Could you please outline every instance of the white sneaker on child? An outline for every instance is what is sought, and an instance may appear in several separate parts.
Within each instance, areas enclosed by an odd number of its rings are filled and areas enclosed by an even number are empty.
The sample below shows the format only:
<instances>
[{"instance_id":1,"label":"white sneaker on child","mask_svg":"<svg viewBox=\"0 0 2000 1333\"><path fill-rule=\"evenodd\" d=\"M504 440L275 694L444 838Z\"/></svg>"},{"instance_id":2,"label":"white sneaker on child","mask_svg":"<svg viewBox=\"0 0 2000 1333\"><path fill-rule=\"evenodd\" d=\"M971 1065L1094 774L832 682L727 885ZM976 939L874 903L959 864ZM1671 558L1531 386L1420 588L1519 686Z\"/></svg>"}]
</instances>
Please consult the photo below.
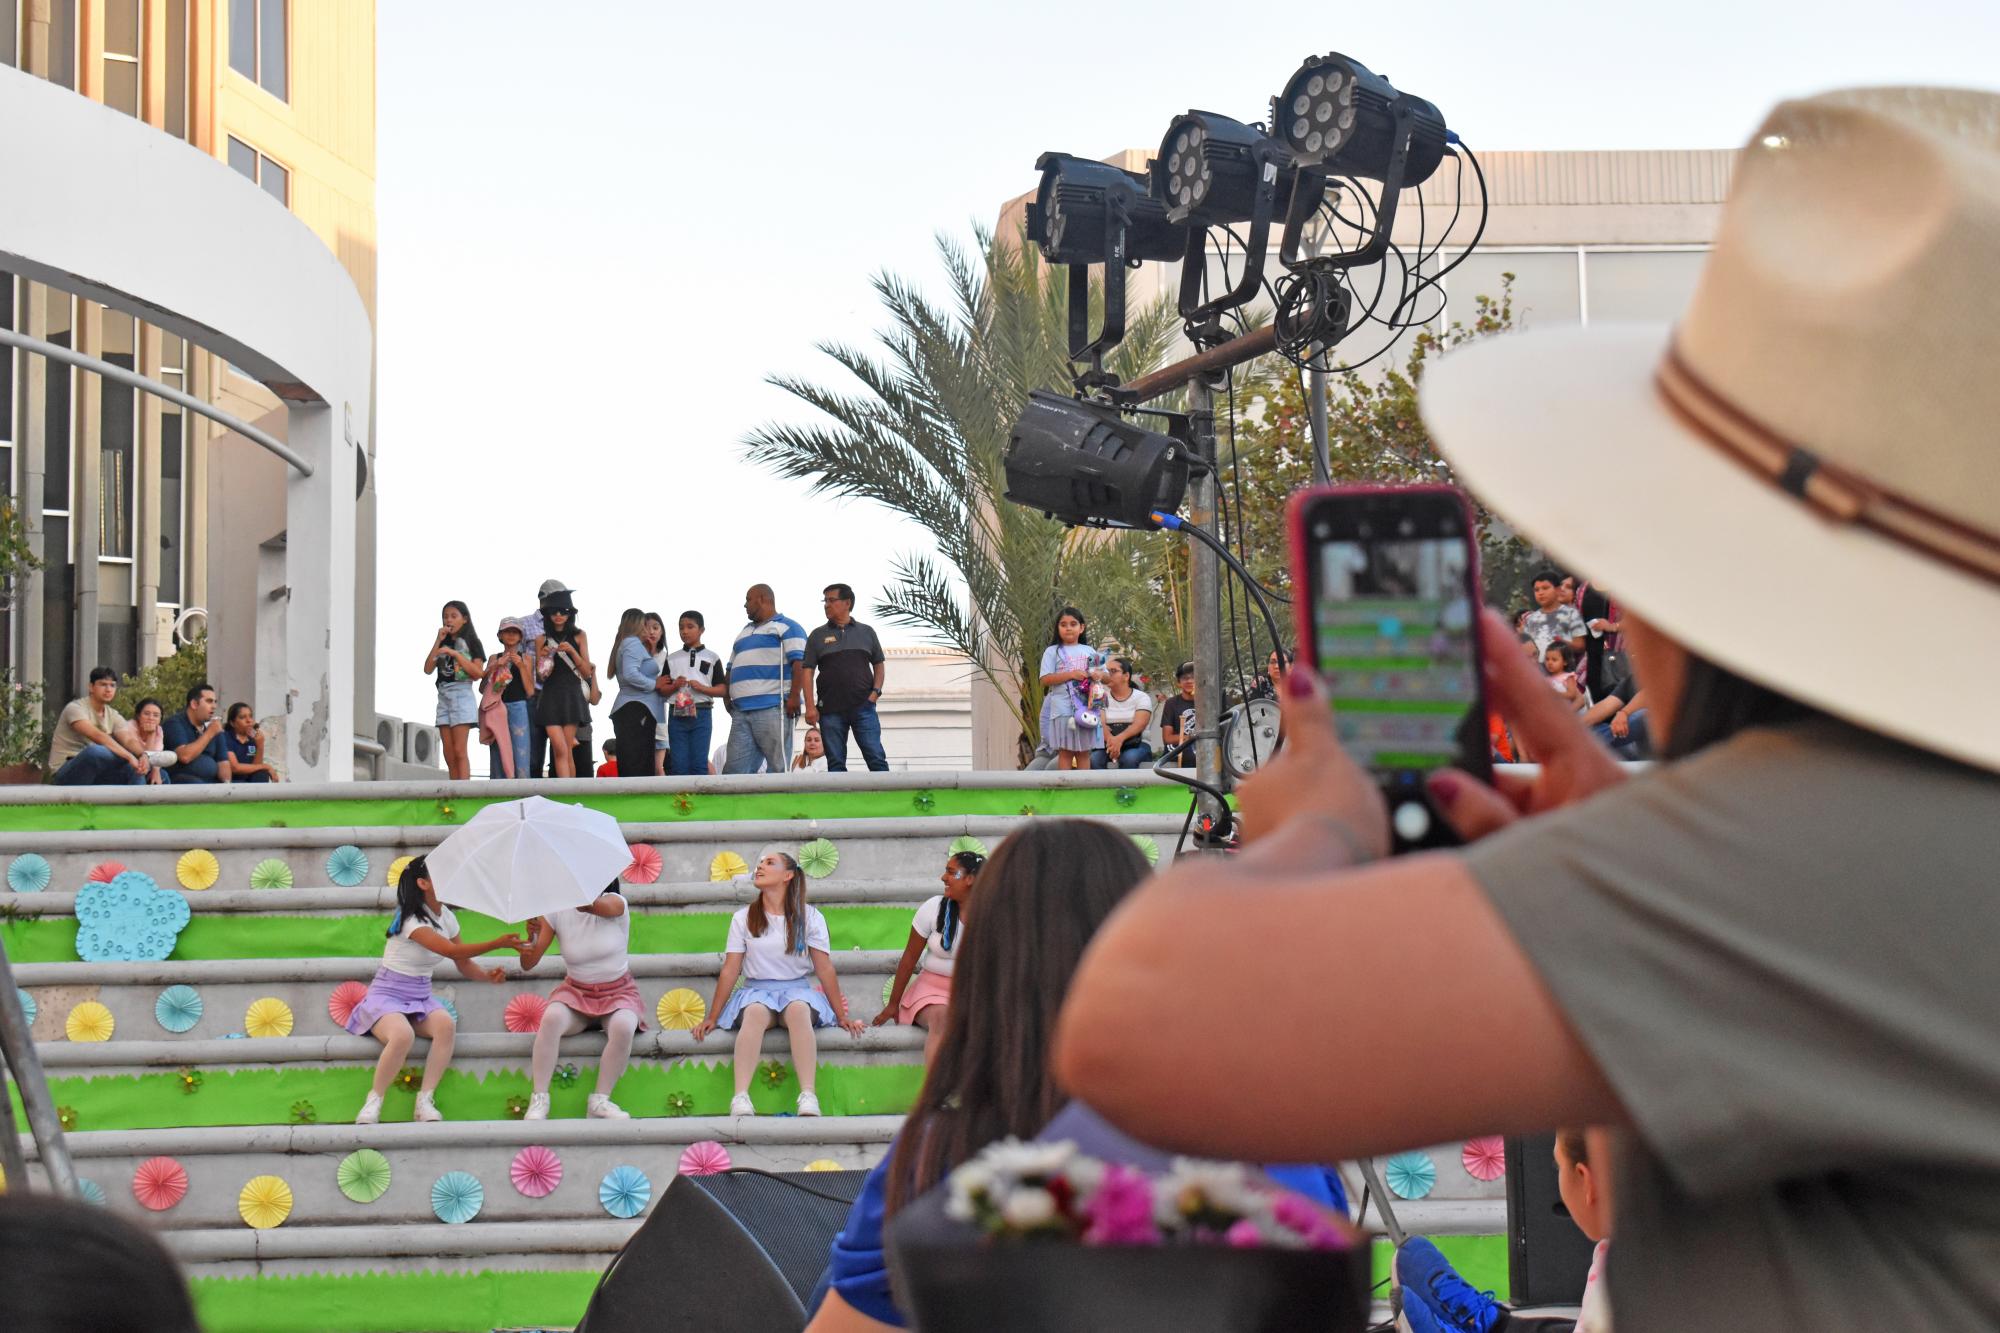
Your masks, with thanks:
<instances>
[{"instance_id":1,"label":"white sneaker on child","mask_svg":"<svg viewBox=\"0 0 2000 1333\"><path fill-rule=\"evenodd\" d=\"M380 1122L383 1099L380 1095L371 1092L366 1098L354 1123L358 1125L374 1125Z\"/></svg>"},{"instance_id":2,"label":"white sneaker on child","mask_svg":"<svg viewBox=\"0 0 2000 1333\"><path fill-rule=\"evenodd\" d=\"M592 1093L587 1100L587 1117L595 1119L629 1119L630 1115L617 1105L608 1094Z\"/></svg>"},{"instance_id":3,"label":"white sneaker on child","mask_svg":"<svg viewBox=\"0 0 2000 1333\"><path fill-rule=\"evenodd\" d=\"M729 1110L730 1116L754 1116L756 1112L747 1092L735 1094L732 1098Z\"/></svg>"},{"instance_id":4,"label":"white sneaker on child","mask_svg":"<svg viewBox=\"0 0 2000 1333\"><path fill-rule=\"evenodd\" d=\"M804 1090L798 1094L796 1109L797 1115L801 1117L817 1117L822 1114L819 1102L814 1091Z\"/></svg>"},{"instance_id":5,"label":"white sneaker on child","mask_svg":"<svg viewBox=\"0 0 2000 1333\"><path fill-rule=\"evenodd\" d=\"M529 1104L523 1118L528 1121L540 1121L548 1119L550 1111L550 1095L546 1093L531 1093Z\"/></svg>"},{"instance_id":6,"label":"white sneaker on child","mask_svg":"<svg viewBox=\"0 0 2000 1333\"><path fill-rule=\"evenodd\" d=\"M439 1122L445 1119L434 1103L433 1092L421 1091L416 1095L413 1118L420 1122Z\"/></svg>"}]
</instances>

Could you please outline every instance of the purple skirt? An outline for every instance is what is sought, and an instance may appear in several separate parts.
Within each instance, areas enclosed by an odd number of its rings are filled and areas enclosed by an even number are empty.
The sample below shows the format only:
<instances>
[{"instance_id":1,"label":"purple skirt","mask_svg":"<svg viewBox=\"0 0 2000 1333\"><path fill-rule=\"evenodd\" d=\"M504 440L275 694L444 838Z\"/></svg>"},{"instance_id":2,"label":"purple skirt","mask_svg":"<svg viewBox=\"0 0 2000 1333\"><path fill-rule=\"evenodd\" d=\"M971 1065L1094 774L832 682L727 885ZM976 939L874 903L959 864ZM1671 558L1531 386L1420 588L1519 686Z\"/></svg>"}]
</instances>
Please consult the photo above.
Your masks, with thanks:
<instances>
[{"instance_id":1,"label":"purple skirt","mask_svg":"<svg viewBox=\"0 0 2000 1333\"><path fill-rule=\"evenodd\" d=\"M432 1013L442 1011L443 1007L433 996L430 976L410 976L383 967L378 969L364 997L351 1012L344 1026L349 1033L361 1036L370 1035L375 1024L384 1016L398 1013L408 1016L414 1028Z\"/></svg>"}]
</instances>

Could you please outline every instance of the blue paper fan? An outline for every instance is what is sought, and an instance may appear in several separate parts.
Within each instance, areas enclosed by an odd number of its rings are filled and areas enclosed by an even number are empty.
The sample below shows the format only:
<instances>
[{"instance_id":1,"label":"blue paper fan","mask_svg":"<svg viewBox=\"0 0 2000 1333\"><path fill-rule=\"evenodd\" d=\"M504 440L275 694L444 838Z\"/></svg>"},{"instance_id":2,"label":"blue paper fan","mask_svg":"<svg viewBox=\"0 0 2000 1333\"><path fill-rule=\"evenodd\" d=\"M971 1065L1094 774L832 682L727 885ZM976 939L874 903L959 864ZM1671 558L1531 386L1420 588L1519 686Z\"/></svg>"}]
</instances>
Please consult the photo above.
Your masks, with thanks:
<instances>
[{"instance_id":1,"label":"blue paper fan","mask_svg":"<svg viewBox=\"0 0 2000 1333\"><path fill-rule=\"evenodd\" d=\"M448 995L439 994L435 996L440 1005L451 1017L455 1025L459 1023L460 1019L459 1013L452 999Z\"/></svg>"},{"instance_id":2,"label":"blue paper fan","mask_svg":"<svg viewBox=\"0 0 2000 1333\"><path fill-rule=\"evenodd\" d=\"M650 1181L644 1172L633 1166L623 1165L614 1168L602 1178L599 1191L600 1202L607 1212L615 1217L627 1219L637 1216L644 1211L650 1200L651 1190Z\"/></svg>"},{"instance_id":3,"label":"blue paper fan","mask_svg":"<svg viewBox=\"0 0 2000 1333\"><path fill-rule=\"evenodd\" d=\"M155 1015L161 1027L173 1033L183 1033L193 1028L201 1018L204 1006L201 996L195 988L184 984L172 986L163 991L156 1000Z\"/></svg>"},{"instance_id":4,"label":"blue paper fan","mask_svg":"<svg viewBox=\"0 0 2000 1333\"><path fill-rule=\"evenodd\" d=\"M1421 1199L1429 1194L1436 1184L1437 1166L1427 1153L1413 1151L1398 1154L1389 1158L1384 1165L1384 1180L1388 1187L1397 1197L1407 1200Z\"/></svg>"},{"instance_id":5,"label":"blue paper fan","mask_svg":"<svg viewBox=\"0 0 2000 1333\"><path fill-rule=\"evenodd\" d=\"M37 892L46 888L52 879L52 869L45 857L32 853L26 853L12 858L7 871L7 883L14 892Z\"/></svg>"},{"instance_id":6,"label":"blue paper fan","mask_svg":"<svg viewBox=\"0 0 2000 1333\"><path fill-rule=\"evenodd\" d=\"M326 863L326 872L331 883L340 887L353 887L365 882L370 868L369 858L359 847L351 844L345 844L335 848L328 856Z\"/></svg>"},{"instance_id":7,"label":"blue paper fan","mask_svg":"<svg viewBox=\"0 0 2000 1333\"><path fill-rule=\"evenodd\" d=\"M17 988L17 994L24 1016L25 1023L30 1026L34 1023L38 1012L38 1006L34 997L24 989Z\"/></svg>"},{"instance_id":8,"label":"blue paper fan","mask_svg":"<svg viewBox=\"0 0 2000 1333\"><path fill-rule=\"evenodd\" d=\"M433 1210L438 1219L449 1224L461 1224L477 1216L483 1204L483 1187L478 1178L465 1171L452 1171L438 1178L432 1187L431 1198Z\"/></svg>"},{"instance_id":9,"label":"blue paper fan","mask_svg":"<svg viewBox=\"0 0 2000 1333\"><path fill-rule=\"evenodd\" d=\"M79 1179L77 1183L79 1195L88 1203L100 1207L109 1206L106 1193L102 1186L93 1180Z\"/></svg>"}]
</instances>

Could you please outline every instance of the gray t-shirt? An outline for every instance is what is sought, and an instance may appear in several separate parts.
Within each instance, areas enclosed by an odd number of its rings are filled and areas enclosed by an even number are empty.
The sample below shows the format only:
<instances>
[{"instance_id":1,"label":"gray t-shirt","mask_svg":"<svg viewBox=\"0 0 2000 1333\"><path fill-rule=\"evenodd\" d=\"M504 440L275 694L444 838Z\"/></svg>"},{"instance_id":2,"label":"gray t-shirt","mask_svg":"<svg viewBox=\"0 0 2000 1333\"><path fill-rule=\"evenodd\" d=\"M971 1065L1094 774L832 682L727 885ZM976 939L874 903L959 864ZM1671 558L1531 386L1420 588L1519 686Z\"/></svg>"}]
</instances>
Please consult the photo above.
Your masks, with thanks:
<instances>
[{"instance_id":1,"label":"gray t-shirt","mask_svg":"<svg viewBox=\"0 0 2000 1333\"><path fill-rule=\"evenodd\" d=\"M1618 1333L1698 1329L1967 1330L2000 1328L2000 778L1832 722L1749 732L1592 800L1522 824L1468 850L1465 858L1636 1124L1613 1171L1615 1219L1607 1278Z\"/></svg>"}]
</instances>

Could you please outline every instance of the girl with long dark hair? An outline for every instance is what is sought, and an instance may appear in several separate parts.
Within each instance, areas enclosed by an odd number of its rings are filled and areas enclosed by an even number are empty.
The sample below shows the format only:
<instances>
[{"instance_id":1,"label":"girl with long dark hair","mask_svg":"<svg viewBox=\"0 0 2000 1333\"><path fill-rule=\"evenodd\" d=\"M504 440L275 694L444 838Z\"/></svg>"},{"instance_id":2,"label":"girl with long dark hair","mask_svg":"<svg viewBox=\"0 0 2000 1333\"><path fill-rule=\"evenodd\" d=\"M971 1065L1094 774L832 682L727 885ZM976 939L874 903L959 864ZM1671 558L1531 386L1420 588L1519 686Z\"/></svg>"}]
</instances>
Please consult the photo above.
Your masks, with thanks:
<instances>
[{"instance_id":1,"label":"girl with long dark hair","mask_svg":"<svg viewBox=\"0 0 2000 1333\"><path fill-rule=\"evenodd\" d=\"M622 613L610 657L612 674L619 688L610 717L614 730L615 755L620 777L644 777L653 774L656 733L663 719L663 701L656 688L661 668L656 656L660 626L639 607L630 607Z\"/></svg>"},{"instance_id":2,"label":"girl with long dark hair","mask_svg":"<svg viewBox=\"0 0 2000 1333\"><path fill-rule=\"evenodd\" d=\"M707 1017L692 1031L698 1043L715 1029L737 1028L734 1052L734 1091L729 1114L755 1115L747 1089L756 1070L763 1037L773 1021L782 1020L789 1035L794 1068L800 1085L796 1111L801 1117L821 1114L816 1092L816 1026L839 1026L858 1038L866 1025L850 1017L830 957L830 938L823 914L806 903L806 877L795 858L775 850L762 856L750 877L758 896L731 917L724 963Z\"/></svg>"},{"instance_id":3,"label":"girl with long dark hair","mask_svg":"<svg viewBox=\"0 0 2000 1333\"><path fill-rule=\"evenodd\" d=\"M478 718L478 703L473 682L484 675L485 653L465 602L454 600L444 603L441 626L428 653L423 668L426 674L435 673L438 696L436 718L449 776L453 781L469 778L468 737Z\"/></svg>"},{"instance_id":4,"label":"girl with long dark hair","mask_svg":"<svg viewBox=\"0 0 2000 1333\"><path fill-rule=\"evenodd\" d=\"M590 724L587 681L595 674L588 655L588 637L576 626L576 611L570 591L558 589L542 601L543 633L535 639L534 656L539 683L537 717L547 736L553 777L568 778L577 777L575 758L578 730Z\"/></svg>"},{"instance_id":5,"label":"girl with long dark hair","mask_svg":"<svg viewBox=\"0 0 2000 1333\"><path fill-rule=\"evenodd\" d=\"M1092 708L1094 688L1106 679L1102 654L1089 646L1088 627L1081 611L1065 605L1058 614L1040 665L1040 681L1051 702L1044 710L1046 741L1056 755L1055 769L1088 769L1092 752L1102 746L1104 733L1101 716Z\"/></svg>"},{"instance_id":6,"label":"girl with long dark hair","mask_svg":"<svg viewBox=\"0 0 2000 1333\"><path fill-rule=\"evenodd\" d=\"M979 853L967 851L951 855L940 879L945 891L928 899L918 908L906 947L895 974L886 1005L874 1021L875 1026L894 1022L921 1027L926 1031L925 1064L930 1065L943 1032L949 1004L958 946L963 937L966 907L986 858ZM913 969L922 968L914 986L910 985Z\"/></svg>"}]
</instances>

